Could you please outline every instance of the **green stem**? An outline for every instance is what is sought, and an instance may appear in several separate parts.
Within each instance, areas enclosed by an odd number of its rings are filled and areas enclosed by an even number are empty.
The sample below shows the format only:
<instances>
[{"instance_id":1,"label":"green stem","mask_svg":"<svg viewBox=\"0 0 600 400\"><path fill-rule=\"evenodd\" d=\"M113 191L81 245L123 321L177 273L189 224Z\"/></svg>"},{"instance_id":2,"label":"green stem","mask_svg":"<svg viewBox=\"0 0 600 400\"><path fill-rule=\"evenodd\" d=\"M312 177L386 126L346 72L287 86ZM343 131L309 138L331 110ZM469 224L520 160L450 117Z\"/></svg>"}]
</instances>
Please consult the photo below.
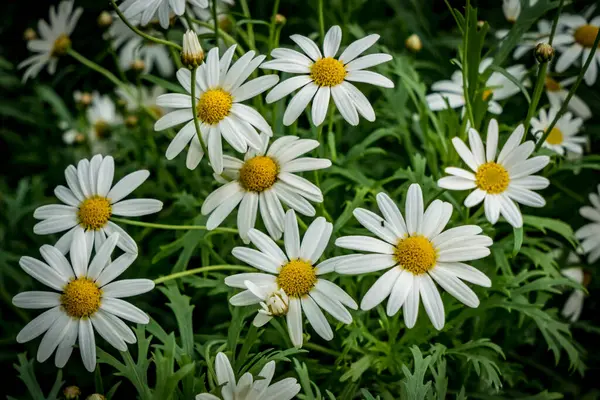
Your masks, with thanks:
<instances>
[{"instance_id":1,"label":"green stem","mask_svg":"<svg viewBox=\"0 0 600 400\"><path fill-rule=\"evenodd\" d=\"M141 31L141 30L131 24L124 15L119 8L114 0L110 0L113 7L115 11L123 22L133 31L141 37L156 43L165 45L173 47L180 51L182 50L182 47L179 45L170 41L154 37Z\"/></svg>"},{"instance_id":2,"label":"green stem","mask_svg":"<svg viewBox=\"0 0 600 400\"><path fill-rule=\"evenodd\" d=\"M551 123L547 128L542 138L536 143L535 151L538 151L547 138L558 121L563 115L567 111L568 105L572 97L583 79L585 73L594 59L595 53L599 44L600 40L600 31L596 36L596 37L591 50L587 59L575 83L571 88L567 96L563 102L561 107L557 113L554 119Z\"/></svg>"},{"instance_id":3,"label":"green stem","mask_svg":"<svg viewBox=\"0 0 600 400\"><path fill-rule=\"evenodd\" d=\"M200 225L173 225L153 223L138 221L115 217L111 217L111 221L123 223L129 225L158 229L173 230L208 230L206 226ZM232 233L237 234L238 230L233 228L219 227L212 230L213 232Z\"/></svg>"},{"instance_id":4,"label":"green stem","mask_svg":"<svg viewBox=\"0 0 600 400\"><path fill-rule=\"evenodd\" d=\"M319 24L320 32L320 37L323 42L325 35L324 15L323 12L323 0L319 0L318 5Z\"/></svg>"},{"instance_id":5,"label":"green stem","mask_svg":"<svg viewBox=\"0 0 600 400\"><path fill-rule=\"evenodd\" d=\"M212 9L213 22L214 26L213 31L214 29L215 44L218 48L219 32L219 25L217 9L217 0L213 0Z\"/></svg>"},{"instance_id":6,"label":"green stem","mask_svg":"<svg viewBox=\"0 0 600 400\"><path fill-rule=\"evenodd\" d=\"M197 101L196 96L196 80L197 66L191 70L191 93L192 109L193 119L196 131L198 137L205 155L208 157L208 150L204 141L202 137L197 113L196 108Z\"/></svg>"},{"instance_id":7,"label":"green stem","mask_svg":"<svg viewBox=\"0 0 600 400\"><path fill-rule=\"evenodd\" d=\"M252 23L248 23L247 33L248 35L248 43L251 50L256 50L253 25ZM247 0L241 0L241 4L244 15L248 20L251 20L251 16L247 2Z\"/></svg>"},{"instance_id":8,"label":"green stem","mask_svg":"<svg viewBox=\"0 0 600 400\"><path fill-rule=\"evenodd\" d=\"M102 67L79 53L70 47L67 51L67 55L68 54L84 65L93 70L103 75L116 85L121 87L132 95L132 97L135 97L135 94L131 92L129 86L116 77L113 73Z\"/></svg>"},{"instance_id":9,"label":"green stem","mask_svg":"<svg viewBox=\"0 0 600 400\"><path fill-rule=\"evenodd\" d=\"M235 44L237 45L236 50L240 56L244 55L245 54L245 50L244 49L232 36L221 30L219 33L220 37L221 35L225 41L230 45ZM194 23L200 26L205 27L210 29L214 29L214 26L204 21L199 20L195 18L190 18Z\"/></svg>"},{"instance_id":10,"label":"green stem","mask_svg":"<svg viewBox=\"0 0 600 400\"><path fill-rule=\"evenodd\" d=\"M339 357L343 354L341 353L322 346L309 342L303 343L303 347L309 349L316 351L336 357Z\"/></svg>"},{"instance_id":11,"label":"green stem","mask_svg":"<svg viewBox=\"0 0 600 400\"><path fill-rule=\"evenodd\" d=\"M200 273L204 272L226 270L252 271L255 271L255 269L247 266L235 265L217 265L213 266L209 266L183 271L160 277L154 280L154 284L159 284L167 281L177 279L183 277Z\"/></svg>"},{"instance_id":12,"label":"green stem","mask_svg":"<svg viewBox=\"0 0 600 400\"><path fill-rule=\"evenodd\" d=\"M276 26L276 17L278 13L279 8L280 0L275 0L271 19L271 23L269 29L269 51L273 49L275 47L274 45L274 41Z\"/></svg>"},{"instance_id":13,"label":"green stem","mask_svg":"<svg viewBox=\"0 0 600 400\"><path fill-rule=\"evenodd\" d=\"M560 0L559 6L553 22L549 39L549 45L552 46L553 41L555 33L557 28L558 22L559 17L562 11L564 4L564 0Z\"/></svg>"}]
</instances>

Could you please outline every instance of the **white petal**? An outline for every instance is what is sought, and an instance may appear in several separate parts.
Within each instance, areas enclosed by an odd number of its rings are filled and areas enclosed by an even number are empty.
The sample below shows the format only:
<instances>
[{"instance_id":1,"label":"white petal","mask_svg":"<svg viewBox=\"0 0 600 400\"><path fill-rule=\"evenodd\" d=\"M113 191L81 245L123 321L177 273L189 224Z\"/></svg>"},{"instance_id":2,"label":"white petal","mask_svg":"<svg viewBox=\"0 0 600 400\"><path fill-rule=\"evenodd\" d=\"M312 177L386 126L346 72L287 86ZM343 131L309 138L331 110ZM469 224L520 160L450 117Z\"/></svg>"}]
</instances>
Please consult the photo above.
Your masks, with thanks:
<instances>
[{"instance_id":1,"label":"white petal","mask_svg":"<svg viewBox=\"0 0 600 400\"><path fill-rule=\"evenodd\" d=\"M89 318L97 332L111 345L120 351L127 351L127 346L123 339L112 329L112 326L106 317L104 312L96 312L93 316Z\"/></svg>"},{"instance_id":2,"label":"white petal","mask_svg":"<svg viewBox=\"0 0 600 400\"><path fill-rule=\"evenodd\" d=\"M313 299L309 296L303 296L301 299L302 308L309 322L317 334L327 341L333 339L333 332L323 313Z\"/></svg>"},{"instance_id":3,"label":"white petal","mask_svg":"<svg viewBox=\"0 0 600 400\"><path fill-rule=\"evenodd\" d=\"M312 115L313 123L316 127L323 123L326 116L331 95L331 91L330 87L325 86L319 88L314 98L312 105Z\"/></svg>"},{"instance_id":4,"label":"white petal","mask_svg":"<svg viewBox=\"0 0 600 400\"><path fill-rule=\"evenodd\" d=\"M54 269L62 277L66 280L71 278L73 275L73 271L69 262L64 256L56 247L47 245L43 245L40 249L40 253L48 265Z\"/></svg>"},{"instance_id":5,"label":"white petal","mask_svg":"<svg viewBox=\"0 0 600 400\"><path fill-rule=\"evenodd\" d=\"M405 208L407 229L409 234L413 235L421 232L423 221L423 215L424 217L423 208L424 206L423 201L422 190L418 184L411 184L407 193Z\"/></svg>"},{"instance_id":6,"label":"white petal","mask_svg":"<svg viewBox=\"0 0 600 400\"><path fill-rule=\"evenodd\" d=\"M309 83L300 90L292 99L289 103L287 108L284 114L283 121L284 125L287 126L291 125L295 121L296 121L305 109L308 104L312 99L318 89L317 85L313 83Z\"/></svg>"},{"instance_id":7,"label":"white petal","mask_svg":"<svg viewBox=\"0 0 600 400\"><path fill-rule=\"evenodd\" d=\"M60 316L60 315L64 314L60 309L60 307L56 307L46 311L35 318L24 327L21 329L16 338L17 343L24 343L34 339L43 333L47 331Z\"/></svg>"},{"instance_id":8,"label":"white petal","mask_svg":"<svg viewBox=\"0 0 600 400\"><path fill-rule=\"evenodd\" d=\"M20 257L19 263L20 267L29 275L40 282L53 289L60 291L69 281L55 270L46 264L36 259L26 256Z\"/></svg>"},{"instance_id":9,"label":"white petal","mask_svg":"<svg viewBox=\"0 0 600 400\"><path fill-rule=\"evenodd\" d=\"M128 279L114 282L102 287L103 294L107 297L118 298L129 297L148 292L152 290L155 285L153 281L148 279Z\"/></svg>"},{"instance_id":10,"label":"white petal","mask_svg":"<svg viewBox=\"0 0 600 400\"><path fill-rule=\"evenodd\" d=\"M244 195L244 192L240 191L235 193L231 196L222 202L211 214L206 223L207 229L212 230L219 226L223 221L237 206L241 201Z\"/></svg>"},{"instance_id":11,"label":"white petal","mask_svg":"<svg viewBox=\"0 0 600 400\"><path fill-rule=\"evenodd\" d=\"M268 255L253 249L241 247L235 247L232 251L232 255L241 261L245 262L250 265L254 267L270 273L278 274L278 270L281 265L277 260L273 258Z\"/></svg>"},{"instance_id":12,"label":"white petal","mask_svg":"<svg viewBox=\"0 0 600 400\"><path fill-rule=\"evenodd\" d=\"M359 121L358 113L356 108L348 93L343 85L340 85L332 87L331 92L334 102L338 110L342 116L349 124L354 126L358 125Z\"/></svg>"},{"instance_id":13,"label":"white petal","mask_svg":"<svg viewBox=\"0 0 600 400\"><path fill-rule=\"evenodd\" d=\"M360 70L364 69L387 62L392 60L392 56L388 54L380 53L370 54L356 59L349 63L345 65L346 71Z\"/></svg>"},{"instance_id":14,"label":"white petal","mask_svg":"<svg viewBox=\"0 0 600 400\"><path fill-rule=\"evenodd\" d=\"M101 305L101 309L116 316L129 321L136 323L146 324L149 322L149 318L146 313L141 310L135 306L125 301L119 299L113 298L103 298Z\"/></svg>"},{"instance_id":15,"label":"white petal","mask_svg":"<svg viewBox=\"0 0 600 400\"><path fill-rule=\"evenodd\" d=\"M373 45L378 40L380 36L376 34L372 34L365 37L355 41L348 46L342 53L338 59L345 64L349 63Z\"/></svg>"},{"instance_id":16,"label":"white petal","mask_svg":"<svg viewBox=\"0 0 600 400\"><path fill-rule=\"evenodd\" d=\"M469 307L476 308L480 303L476 294L465 284L454 275L442 268L442 269L436 267L429 271L429 275L434 278L437 283L449 293L458 300Z\"/></svg>"},{"instance_id":17,"label":"white petal","mask_svg":"<svg viewBox=\"0 0 600 400\"><path fill-rule=\"evenodd\" d=\"M289 306L286 320L287 322L289 335L293 345L296 347L301 347L303 342L302 327L302 313L300 300L295 297L289 298Z\"/></svg>"},{"instance_id":18,"label":"white petal","mask_svg":"<svg viewBox=\"0 0 600 400\"><path fill-rule=\"evenodd\" d=\"M266 102L269 104L279 100L312 81L312 79L307 75L302 75L287 79L283 81L278 84L267 94L266 98Z\"/></svg>"},{"instance_id":19,"label":"white petal","mask_svg":"<svg viewBox=\"0 0 600 400\"><path fill-rule=\"evenodd\" d=\"M107 196L113 204L128 196L131 193L145 181L150 175L149 171L145 170L140 170L129 174L117 182L117 184L108 192Z\"/></svg>"},{"instance_id":20,"label":"white petal","mask_svg":"<svg viewBox=\"0 0 600 400\"><path fill-rule=\"evenodd\" d=\"M386 242L367 236L346 236L338 238L335 242L335 245L342 248L353 250L368 252L387 254L394 254L395 250L395 247Z\"/></svg>"},{"instance_id":21,"label":"white petal","mask_svg":"<svg viewBox=\"0 0 600 400\"><path fill-rule=\"evenodd\" d=\"M503 196L498 197L500 208L500 212L504 217L513 227L518 228L522 226L523 222L522 215L517 205L512 200L507 197ZM455 261L460 261L459 259Z\"/></svg>"},{"instance_id":22,"label":"white petal","mask_svg":"<svg viewBox=\"0 0 600 400\"><path fill-rule=\"evenodd\" d=\"M317 61L319 59L323 57L318 47L315 42L308 38L304 36L295 34L290 36L290 39L296 43L313 61Z\"/></svg>"},{"instance_id":23,"label":"white petal","mask_svg":"<svg viewBox=\"0 0 600 400\"><path fill-rule=\"evenodd\" d=\"M124 200L112 205L112 210L114 215L131 217L140 216L156 213L162 209L163 205L161 201L154 199L132 199L128 200Z\"/></svg>"},{"instance_id":24,"label":"white petal","mask_svg":"<svg viewBox=\"0 0 600 400\"><path fill-rule=\"evenodd\" d=\"M12 302L13 305L20 308L31 309L39 309L56 307L61 305L60 297L59 293L40 291L30 291L28 292L22 292L13 297Z\"/></svg>"},{"instance_id":25,"label":"white petal","mask_svg":"<svg viewBox=\"0 0 600 400\"><path fill-rule=\"evenodd\" d=\"M412 328L415 324L418 316L420 295L420 284L421 280L414 276L413 284L403 306L403 311L405 324L408 329Z\"/></svg>"},{"instance_id":26,"label":"white petal","mask_svg":"<svg viewBox=\"0 0 600 400\"><path fill-rule=\"evenodd\" d=\"M499 163L503 163L504 159L515 149L519 146L522 140L524 133L524 126L521 124L515 129L509 138L504 145L498 157L497 162Z\"/></svg>"},{"instance_id":27,"label":"white petal","mask_svg":"<svg viewBox=\"0 0 600 400\"><path fill-rule=\"evenodd\" d=\"M382 254L367 254L365 255L356 255L356 257L349 257L339 261L335 267L335 271L341 274L359 274L377 271L395 266L397 264L394 257L392 255Z\"/></svg>"},{"instance_id":28,"label":"white petal","mask_svg":"<svg viewBox=\"0 0 600 400\"><path fill-rule=\"evenodd\" d=\"M235 288L247 289L245 282L247 281L251 282L258 286L270 286L276 283L276 276L264 273L241 273L239 274L231 275L226 277L224 281L226 285Z\"/></svg>"},{"instance_id":29,"label":"white petal","mask_svg":"<svg viewBox=\"0 0 600 400\"><path fill-rule=\"evenodd\" d=\"M486 144L486 160L489 162L494 161L497 150L499 132L498 128L498 124L496 119L491 119L488 126Z\"/></svg>"},{"instance_id":30,"label":"white petal","mask_svg":"<svg viewBox=\"0 0 600 400\"><path fill-rule=\"evenodd\" d=\"M352 321L352 317L346 308L343 307L341 303L329 297L324 293L318 290L312 290L310 294L311 298L322 308L330 314L336 319L343 323L350 324Z\"/></svg>"},{"instance_id":31,"label":"white petal","mask_svg":"<svg viewBox=\"0 0 600 400\"><path fill-rule=\"evenodd\" d=\"M377 194L376 198L378 206L382 214L387 222L392 226L388 227L394 232L397 237L402 237L408 233L405 221L403 217L401 212L393 201L387 194L382 192Z\"/></svg>"},{"instance_id":32,"label":"white petal","mask_svg":"<svg viewBox=\"0 0 600 400\"><path fill-rule=\"evenodd\" d=\"M402 271L401 268L396 267L389 269L386 273L379 277L366 293L361 301L360 308L363 310L370 310L378 305L387 297L388 297L397 279L400 275Z\"/></svg>"},{"instance_id":33,"label":"white petal","mask_svg":"<svg viewBox=\"0 0 600 400\"><path fill-rule=\"evenodd\" d=\"M86 369L90 372L94 371L96 363L96 348L93 328L91 321L88 317L87 319L81 319L79 323L79 328L78 339L80 351L83 363Z\"/></svg>"},{"instance_id":34,"label":"white petal","mask_svg":"<svg viewBox=\"0 0 600 400\"><path fill-rule=\"evenodd\" d=\"M414 279L415 279L413 274L406 270L400 269L401 272L395 281L390 293L389 298L387 303L386 312L388 316L392 316L396 314L402 306L411 292L413 285Z\"/></svg>"},{"instance_id":35,"label":"white petal","mask_svg":"<svg viewBox=\"0 0 600 400\"><path fill-rule=\"evenodd\" d=\"M445 321L444 307L439 292L434 283L427 273L416 277L420 282L419 290L424 307L432 323L436 329L440 330L443 328Z\"/></svg>"}]
</instances>

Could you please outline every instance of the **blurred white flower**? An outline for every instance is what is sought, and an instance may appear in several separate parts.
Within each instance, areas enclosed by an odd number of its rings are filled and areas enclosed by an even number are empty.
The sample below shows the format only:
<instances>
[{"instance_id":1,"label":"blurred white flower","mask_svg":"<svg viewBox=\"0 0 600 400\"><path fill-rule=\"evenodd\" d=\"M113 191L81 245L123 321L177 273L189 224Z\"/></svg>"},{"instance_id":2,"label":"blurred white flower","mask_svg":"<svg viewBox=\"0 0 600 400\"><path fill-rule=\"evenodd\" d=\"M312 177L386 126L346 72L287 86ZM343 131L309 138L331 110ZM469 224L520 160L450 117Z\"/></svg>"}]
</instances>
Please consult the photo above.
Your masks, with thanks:
<instances>
[{"instance_id":1,"label":"blurred white flower","mask_svg":"<svg viewBox=\"0 0 600 400\"><path fill-rule=\"evenodd\" d=\"M97 92L92 92L92 101L90 105L86 110L86 115L89 126L88 133L88 139L92 153L107 151L104 141L108 136L111 130L114 126L122 123L122 118L117 112L115 104L108 95L101 95Z\"/></svg>"},{"instance_id":2,"label":"blurred white flower","mask_svg":"<svg viewBox=\"0 0 600 400\"><path fill-rule=\"evenodd\" d=\"M521 0L503 0L502 9L505 17L508 22L514 23L518 18L521 12ZM529 7L534 6L537 2L537 0L529 0Z\"/></svg>"},{"instance_id":3,"label":"blurred white flower","mask_svg":"<svg viewBox=\"0 0 600 400\"><path fill-rule=\"evenodd\" d=\"M578 154L583 154L583 146L586 142L586 138L577 136L582 126L583 122L581 118L574 118L570 112L568 112L561 116L543 144L543 146L552 150L561 155L565 155L568 151ZM540 140L558 113L559 109L555 108L551 108L548 112L544 109L540 109L538 118L533 117L531 120L531 133Z\"/></svg>"},{"instance_id":4,"label":"blurred white flower","mask_svg":"<svg viewBox=\"0 0 600 400\"><path fill-rule=\"evenodd\" d=\"M583 305L585 294L582 290L576 289L568 298L561 311L561 314L571 322L576 322L579 318L583 309ZM564 276L582 285L586 286L586 280L587 274L581 267L573 267L571 268L562 269L561 272ZM569 258L575 256L578 260L578 258L574 253L570 253Z\"/></svg>"},{"instance_id":5,"label":"blurred white flower","mask_svg":"<svg viewBox=\"0 0 600 400\"><path fill-rule=\"evenodd\" d=\"M560 82L557 81L547 75L545 79L545 92L552 108L560 108L566 99L569 91L566 88L573 84L576 81L577 77L568 78ZM585 120L591 117L592 115L590 108L576 93L571 98L568 105L568 109L573 112L577 116Z\"/></svg>"},{"instance_id":6,"label":"blurred white flower","mask_svg":"<svg viewBox=\"0 0 600 400\"><path fill-rule=\"evenodd\" d=\"M129 85L129 90L119 87L115 90L116 94L125 102L126 109L130 112L136 111L141 107L145 107L152 111L158 119L159 118L166 113L166 109L157 105L157 98L166 92L166 91L163 87L156 85L150 88L143 86L137 87L133 85Z\"/></svg>"},{"instance_id":7,"label":"blurred white flower","mask_svg":"<svg viewBox=\"0 0 600 400\"><path fill-rule=\"evenodd\" d=\"M187 4L193 7L206 8L209 4L208 0L124 0L119 7L127 19L134 19L140 21L141 25L145 26L153 19L157 17L162 28L166 29L169 27L171 11L178 16L183 16Z\"/></svg>"},{"instance_id":8,"label":"blurred white flower","mask_svg":"<svg viewBox=\"0 0 600 400\"><path fill-rule=\"evenodd\" d=\"M588 262L591 264L600 259L600 185L598 185L597 192L593 192L589 194L589 198L591 206L582 206L579 211L581 216L587 219L591 220L591 222L578 229L575 234L577 238L581 241L581 250L583 253L588 255Z\"/></svg>"}]
</instances>

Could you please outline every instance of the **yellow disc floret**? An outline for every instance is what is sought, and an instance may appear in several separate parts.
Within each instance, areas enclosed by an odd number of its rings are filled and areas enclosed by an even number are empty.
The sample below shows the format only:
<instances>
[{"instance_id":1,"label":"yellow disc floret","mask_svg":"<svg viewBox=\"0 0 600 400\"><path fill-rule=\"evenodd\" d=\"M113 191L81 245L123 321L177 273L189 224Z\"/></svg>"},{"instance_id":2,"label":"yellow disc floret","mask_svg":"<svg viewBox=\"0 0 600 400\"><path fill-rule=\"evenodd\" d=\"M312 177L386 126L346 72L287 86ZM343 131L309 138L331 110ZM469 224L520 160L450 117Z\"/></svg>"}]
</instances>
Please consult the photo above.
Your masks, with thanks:
<instances>
[{"instance_id":1,"label":"yellow disc floret","mask_svg":"<svg viewBox=\"0 0 600 400\"><path fill-rule=\"evenodd\" d=\"M592 25L583 25L577 29L574 33L574 38L577 43L586 48L592 48L597 35L599 35L600 27Z\"/></svg>"},{"instance_id":2,"label":"yellow disc floret","mask_svg":"<svg viewBox=\"0 0 600 400\"><path fill-rule=\"evenodd\" d=\"M345 67L341 62L331 57L321 58L312 65L310 76L317 86L336 86L342 83L347 73Z\"/></svg>"},{"instance_id":3,"label":"yellow disc floret","mask_svg":"<svg viewBox=\"0 0 600 400\"><path fill-rule=\"evenodd\" d=\"M482 97L483 100L486 101L492 96L493 92L491 89L488 89L483 92Z\"/></svg>"},{"instance_id":4,"label":"yellow disc floret","mask_svg":"<svg viewBox=\"0 0 600 400\"><path fill-rule=\"evenodd\" d=\"M562 89L560 84L555 80L549 77L546 77L545 80L545 84L546 90L550 92L554 92L558 91Z\"/></svg>"},{"instance_id":5,"label":"yellow disc floret","mask_svg":"<svg viewBox=\"0 0 600 400\"><path fill-rule=\"evenodd\" d=\"M94 196L84 200L79 207L79 211L77 213L80 225L86 229L93 230L98 230L105 226L112 214L112 210L110 202L107 198L99 196Z\"/></svg>"},{"instance_id":6,"label":"yellow disc floret","mask_svg":"<svg viewBox=\"0 0 600 400\"><path fill-rule=\"evenodd\" d=\"M476 186L480 189L492 194L498 194L503 192L507 189L510 179L507 170L500 164L493 162L489 162L484 164L480 165L476 173Z\"/></svg>"},{"instance_id":7,"label":"yellow disc floret","mask_svg":"<svg viewBox=\"0 0 600 400\"><path fill-rule=\"evenodd\" d=\"M92 315L100 308L101 291L93 281L85 277L81 277L69 282L64 289L61 298L61 304L67 314L68 315L75 318L84 318Z\"/></svg>"},{"instance_id":8,"label":"yellow disc floret","mask_svg":"<svg viewBox=\"0 0 600 400\"><path fill-rule=\"evenodd\" d=\"M65 34L61 34L55 41L53 47L51 51L51 56L57 57L66 54L67 50L71 47L71 41L69 37Z\"/></svg>"},{"instance_id":9,"label":"yellow disc floret","mask_svg":"<svg viewBox=\"0 0 600 400\"><path fill-rule=\"evenodd\" d=\"M277 278L277 282L280 288L290 297L300 297L308 294L317 282L317 279L314 267L308 262L298 259L296 259L289 262L282 267Z\"/></svg>"},{"instance_id":10,"label":"yellow disc floret","mask_svg":"<svg viewBox=\"0 0 600 400\"><path fill-rule=\"evenodd\" d=\"M110 126L106 121L102 120L98 120L93 126L94 131L96 136L99 139L107 138L111 128Z\"/></svg>"},{"instance_id":11,"label":"yellow disc floret","mask_svg":"<svg viewBox=\"0 0 600 400\"><path fill-rule=\"evenodd\" d=\"M246 161L240 170L239 181L243 188L248 191L257 192L259 193L271 187L276 182L279 170L279 166L271 157L265 156L257 156Z\"/></svg>"},{"instance_id":12,"label":"yellow disc floret","mask_svg":"<svg viewBox=\"0 0 600 400\"><path fill-rule=\"evenodd\" d=\"M436 251L431 242L425 237L421 235L416 236L411 236L400 240L397 245L394 256L400 267L410 272L415 275L419 275L425 273L435 266L437 256Z\"/></svg>"},{"instance_id":13,"label":"yellow disc floret","mask_svg":"<svg viewBox=\"0 0 600 400\"><path fill-rule=\"evenodd\" d=\"M562 143L563 141L563 135L560 129L556 127L553 127L546 139L546 142L551 145L558 145Z\"/></svg>"},{"instance_id":14,"label":"yellow disc floret","mask_svg":"<svg viewBox=\"0 0 600 400\"><path fill-rule=\"evenodd\" d=\"M200 98L197 104L196 109L198 118L203 122L210 125L216 124L225 118L230 112L233 102L231 94L222 89L218 88L219 89L212 89L205 92Z\"/></svg>"}]
</instances>

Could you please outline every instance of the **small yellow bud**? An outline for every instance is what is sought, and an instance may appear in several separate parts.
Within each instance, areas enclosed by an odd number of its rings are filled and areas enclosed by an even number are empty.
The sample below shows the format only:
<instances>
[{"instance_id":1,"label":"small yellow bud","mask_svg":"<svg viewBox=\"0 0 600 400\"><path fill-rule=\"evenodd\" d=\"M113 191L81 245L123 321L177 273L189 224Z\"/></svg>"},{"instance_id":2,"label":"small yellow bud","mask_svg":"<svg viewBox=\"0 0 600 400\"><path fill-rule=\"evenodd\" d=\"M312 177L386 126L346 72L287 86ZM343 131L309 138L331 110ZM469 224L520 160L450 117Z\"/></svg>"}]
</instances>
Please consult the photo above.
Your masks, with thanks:
<instances>
[{"instance_id":1,"label":"small yellow bud","mask_svg":"<svg viewBox=\"0 0 600 400\"><path fill-rule=\"evenodd\" d=\"M81 394L81 390L76 386L67 386L63 391L63 393L65 397L65 399L70 400L77 400Z\"/></svg>"},{"instance_id":2,"label":"small yellow bud","mask_svg":"<svg viewBox=\"0 0 600 400\"><path fill-rule=\"evenodd\" d=\"M81 143L85 142L86 139L84 135L80 133L78 133L75 137L74 141L77 143Z\"/></svg>"},{"instance_id":3,"label":"small yellow bud","mask_svg":"<svg viewBox=\"0 0 600 400\"><path fill-rule=\"evenodd\" d=\"M32 40L36 39L38 37L36 32L35 30L31 28L27 28L24 32L23 36L25 40L29 41Z\"/></svg>"},{"instance_id":4,"label":"small yellow bud","mask_svg":"<svg viewBox=\"0 0 600 400\"><path fill-rule=\"evenodd\" d=\"M552 46L546 43L539 43L535 48L534 52L536 60L540 63L545 63L549 62L553 59L554 55L554 50Z\"/></svg>"},{"instance_id":5,"label":"small yellow bud","mask_svg":"<svg viewBox=\"0 0 600 400\"><path fill-rule=\"evenodd\" d=\"M106 397L100 394L96 394L98 393L94 394L93 394L87 397L86 400L106 400Z\"/></svg>"},{"instance_id":6,"label":"small yellow bud","mask_svg":"<svg viewBox=\"0 0 600 400\"><path fill-rule=\"evenodd\" d=\"M97 21L98 25L98 26L102 28L106 28L110 26L111 25L113 21L113 17L112 16L109 12L105 11L104 11L99 14Z\"/></svg>"},{"instance_id":7,"label":"small yellow bud","mask_svg":"<svg viewBox=\"0 0 600 400\"><path fill-rule=\"evenodd\" d=\"M82 92L77 100L83 106L89 106L92 102L92 96L91 94L86 92Z\"/></svg>"},{"instance_id":8,"label":"small yellow bud","mask_svg":"<svg viewBox=\"0 0 600 400\"><path fill-rule=\"evenodd\" d=\"M129 115L125 120L126 127L127 126L131 128L134 127L138 124L138 117L134 115Z\"/></svg>"},{"instance_id":9,"label":"small yellow bud","mask_svg":"<svg viewBox=\"0 0 600 400\"><path fill-rule=\"evenodd\" d=\"M145 62L139 59L135 59L131 64L130 68L135 71L137 72L141 72L144 71L145 67Z\"/></svg>"},{"instance_id":10,"label":"small yellow bud","mask_svg":"<svg viewBox=\"0 0 600 400\"><path fill-rule=\"evenodd\" d=\"M275 23L278 25L284 25L287 21L286 17L284 15L280 14L276 14L275 17Z\"/></svg>"},{"instance_id":11,"label":"small yellow bud","mask_svg":"<svg viewBox=\"0 0 600 400\"><path fill-rule=\"evenodd\" d=\"M186 66L191 69L195 68L202 64L204 57L204 53L200 44L198 38L197 34L192 30L188 30L183 37L183 49L181 55L182 63Z\"/></svg>"},{"instance_id":12,"label":"small yellow bud","mask_svg":"<svg viewBox=\"0 0 600 400\"><path fill-rule=\"evenodd\" d=\"M420 37L416 34L412 34L406 39L405 44L406 48L411 51L415 53L420 51L422 48L422 43Z\"/></svg>"}]
</instances>

